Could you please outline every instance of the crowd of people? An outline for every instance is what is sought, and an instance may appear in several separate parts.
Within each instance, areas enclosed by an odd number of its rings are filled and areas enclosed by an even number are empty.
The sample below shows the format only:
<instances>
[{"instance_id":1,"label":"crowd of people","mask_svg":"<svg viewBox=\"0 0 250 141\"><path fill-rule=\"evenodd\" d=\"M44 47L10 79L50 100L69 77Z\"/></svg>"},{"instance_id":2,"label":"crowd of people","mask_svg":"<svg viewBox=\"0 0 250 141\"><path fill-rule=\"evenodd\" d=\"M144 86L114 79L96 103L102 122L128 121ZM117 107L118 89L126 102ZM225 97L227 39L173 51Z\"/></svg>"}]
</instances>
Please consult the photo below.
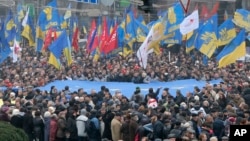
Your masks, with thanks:
<instances>
[{"instance_id":1,"label":"crowd of people","mask_svg":"<svg viewBox=\"0 0 250 141\"><path fill-rule=\"evenodd\" d=\"M148 64L146 69L141 68L135 55L134 54L124 57L120 55L109 57L104 57L97 62L93 62L93 56L87 54L85 48L80 48L78 52L74 53L74 63L68 67L65 58L61 57L62 67L58 70L48 63L48 55L36 53L34 48L27 47L23 47L21 57L18 62L12 63L11 58L9 58L1 64L0 77L1 75L0 86L7 88L0 92L0 121L9 123L18 128L23 129L31 141L100 141L104 140L109 141L158 141L162 140L203 141L227 141L230 134L230 124L245 125L250 123L250 87L249 83L250 73L249 69L250 65L245 62L236 63L224 68L218 69L216 61L211 58L206 65L202 63L202 55L194 51L190 54L186 54L184 48L180 47L178 51L172 52L169 60L167 51L163 49L162 54L158 55L151 54L148 60ZM87 88L92 89L89 94L82 87L77 91L73 91L67 86L61 90L57 89L57 86L52 86L50 91L42 91L36 87L43 86L55 80L72 80L121 82L144 83L152 83L156 81L164 82L184 79L194 79L208 81L215 79L222 79L223 81L218 84L213 85L208 83L202 88L194 87L192 91L184 94L178 89L175 94L169 93L169 88L160 88L156 90L149 88L148 93L142 93L139 87L135 88L135 91L131 97L124 96L120 90L112 94L107 87L103 86L100 88Z\"/></svg>"}]
</instances>

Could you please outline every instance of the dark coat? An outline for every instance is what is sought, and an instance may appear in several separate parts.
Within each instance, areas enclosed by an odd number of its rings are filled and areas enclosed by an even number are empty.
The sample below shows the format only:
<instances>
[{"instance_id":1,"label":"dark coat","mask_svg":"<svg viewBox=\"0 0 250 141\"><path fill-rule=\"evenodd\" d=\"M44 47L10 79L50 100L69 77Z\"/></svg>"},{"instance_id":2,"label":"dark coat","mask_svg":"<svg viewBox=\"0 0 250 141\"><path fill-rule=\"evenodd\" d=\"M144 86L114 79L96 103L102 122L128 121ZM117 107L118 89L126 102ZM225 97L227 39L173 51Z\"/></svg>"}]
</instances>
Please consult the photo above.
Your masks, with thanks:
<instances>
[{"instance_id":1,"label":"dark coat","mask_svg":"<svg viewBox=\"0 0 250 141\"><path fill-rule=\"evenodd\" d=\"M78 134L77 132L76 121L73 117L69 117L67 121L66 130L67 128L67 130L70 134L70 139L72 139L77 140Z\"/></svg>"},{"instance_id":2,"label":"dark coat","mask_svg":"<svg viewBox=\"0 0 250 141\"><path fill-rule=\"evenodd\" d=\"M42 119L40 118L42 117L35 117L33 120L34 129L34 133L35 137L41 139L39 140L43 140L44 134L44 123Z\"/></svg>"},{"instance_id":3,"label":"dark coat","mask_svg":"<svg viewBox=\"0 0 250 141\"><path fill-rule=\"evenodd\" d=\"M105 125L104 129L103 138L108 138L106 139L112 140L111 127L111 122L114 116L115 115L111 112L109 111L105 114L104 114L102 118Z\"/></svg>"},{"instance_id":4,"label":"dark coat","mask_svg":"<svg viewBox=\"0 0 250 141\"><path fill-rule=\"evenodd\" d=\"M57 122L57 130L56 137L63 138L65 137L66 121L64 118L60 117L59 118Z\"/></svg>"},{"instance_id":5,"label":"dark coat","mask_svg":"<svg viewBox=\"0 0 250 141\"><path fill-rule=\"evenodd\" d=\"M33 117L31 113L25 113L23 117L23 129L26 133L30 135L33 134L33 128L34 130L33 121Z\"/></svg>"},{"instance_id":6,"label":"dark coat","mask_svg":"<svg viewBox=\"0 0 250 141\"><path fill-rule=\"evenodd\" d=\"M153 135L154 139L163 139L164 138L163 133L164 126L162 122L158 120L159 121L156 121L153 125Z\"/></svg>"},{"instance_id":7,"label":"dark coat","mask_svg":"<svg viewBox=\"0 0 250 141\"><path fill-rule=\"evenodd\" d=\"M50 117L45 117L44 120L44 141L49 141L50 125Z\"/></svg>"},{"instance_id":8,"label":"dark coat","mask_svg":"<svg viewBox=\"0 0 250 141\"><path fill-rule=\"evenodd\" d=\"M22 128L23 126L23 117L20 115L13 115L15 116L11 117L10 123L17 128Z\"/></svg>"},{"instance_id":9,"label":"dark coat","mask_svg":"<svg viewBox=\"0 0 250 141\"><path fill-rule=\"evenodd\" d=\"M216 118L213 124L213 128L214 134L219 140L225 135L225 127L224 123L221 119L217 118L217 120Z\"/></svg>"},{"instance_id":10,"label":"dark coat","mask_svg":"<svg viewBox=\"0 0 250 141\"><path fill-rule=\"evenodd\" d=\"M138 123L136 121L132 120L130 120L129 125L129 140L127 141L134 141L135 140L136 132L138 128Z\"/></svg>"},{"instance_id":11,"label":"dark coat","mask_svg":"<svg viewBox=\"0 0 250 141\"><path fill-rule=\"evenodd\" d=\"M193 129L195 130L195 131L196 136L198 139L199 135L198 122L197 122L193 120L191 120Z\"/></svg>"},{"instance_id":12,"label":"dark coat","mask_svg":"<svg viewBox=\"0 0 250 141\"><path fill-rule=\"evenodd\" d=\"M248 89L244 91L243 97L246 103L246 105L247 103L249 107L250 105L250 89Z\"/></svg>"},{"instance_id":13,"label":"dark coat","mask_svg":"<svg viewBox=\"0 0 250 141\"><path fill-rule=\"evenodd\" d=\"M128 120L124 122L121 127L122 139L125 141L130 141L129 132L129 128L130 120Z\"/></svg>"},{"instance_id":14,"label":"dark coat","mask_svg":"<svg viewBox=\"0 0 250 141\"><path fill-rule=\"evenodd\" d=\"M101 140L100 125L100 124L99 120L95 117L94 117L92 118L91 118L89 126L89 129L88 134L89 140L99 140L97 141Z\"/></svg>"}]
</instances>

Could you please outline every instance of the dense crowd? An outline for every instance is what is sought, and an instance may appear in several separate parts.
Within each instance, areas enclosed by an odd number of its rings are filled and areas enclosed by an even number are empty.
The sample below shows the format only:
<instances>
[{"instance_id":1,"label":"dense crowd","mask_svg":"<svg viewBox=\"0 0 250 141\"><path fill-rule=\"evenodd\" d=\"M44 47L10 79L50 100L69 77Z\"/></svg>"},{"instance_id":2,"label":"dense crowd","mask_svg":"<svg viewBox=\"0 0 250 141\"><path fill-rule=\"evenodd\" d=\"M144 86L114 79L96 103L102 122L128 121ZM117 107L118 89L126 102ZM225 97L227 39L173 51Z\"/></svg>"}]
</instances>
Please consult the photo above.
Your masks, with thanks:
<instances>
[{"instance_id":1,"label":"dense crowd","mask_svg":"<svg viewBox=\"0 0 250 141\"><path fill-rule=\"evenodd\" d=\"M12 64L11 57L2 63L0 72L1 78L0 85L7 88L0 93L0 121L8 122L14 126L23 129L31 141L99 141L103 140L112 141L124 140L123 141L169 140L198 141L227 141L230 133L229 125L238 124L242 125L249 124L250 118L250 88L249 81L250 75L248 63L240 62L221 69L217 69L217 64L212 58L204 65L202 55L194 51L190 54L186 54L184 48L181 47L171 53L170 61L168 53L164 48L161 55L156 55L152 54L149 56L147 68L143 70L139 65L136 56L132 54L126 57L120 55L114 56L104 57L97 62L93 62L93 56L87 55L86 51L83 47L76 53L74 53L74 63L70 66L66 66L66 58L61 58L62 66L60 70L55 69L52 65L48 64L48 54L45 53L41 54L35 52L34 48L27 47L23 47L21 57L18 62ZM57 89L57 86L53 86L50 91L42 91L35 88L44 85L55 80L74 80L149 83L156 81L164 82L177 80L190 79L194 79L208 81L222 78L223 82L213 85L208 83L202 88L194 87L192 92L184 94L178 89L175 94L169 93L169 88L160 88L156 90L150 88L147 94L141 93L140 87L136 87L132 97L126 97L119 91L112 93L104 85L100 88L87 88L93 90L89 93L84 91L85 88L81 88L77 91L73 91L67 86L62 90Z\"/></svg>"}]
</instances>

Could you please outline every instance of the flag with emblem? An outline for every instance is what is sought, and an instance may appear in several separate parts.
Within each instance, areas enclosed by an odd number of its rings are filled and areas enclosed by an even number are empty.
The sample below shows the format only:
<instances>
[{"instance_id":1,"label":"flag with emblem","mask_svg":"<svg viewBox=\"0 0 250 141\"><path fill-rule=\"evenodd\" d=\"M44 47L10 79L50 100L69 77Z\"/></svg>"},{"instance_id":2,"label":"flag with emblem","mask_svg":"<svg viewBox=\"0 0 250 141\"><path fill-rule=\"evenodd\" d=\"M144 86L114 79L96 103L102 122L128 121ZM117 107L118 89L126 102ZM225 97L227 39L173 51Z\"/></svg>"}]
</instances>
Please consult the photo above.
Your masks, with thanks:
<instances>
[{"instance_id":1,"label":"flag with emblem","mask_svg":"<svg viewBox=\"0 0 250 141\"><path fill-rule=\"evenodd\" d=\"M148 54L152 53L154 50L153 48L149 50L147 49L149 49L149 45L152 41L153 37L152 39L153 34L153 30L151 29L148 35L145 40L140 47L137 52L137 57L139 61L140 66L144 68L145 70L147 66L147 64Z\"/></svg>"},{"instance_id":2,"label":"flag with emblem","mask_svg":"<svg viewBox=\"0 0 250 141\"><path fill-rule=\"evenodd\" d=\"M185 35L191 32L199 27L199 17L198 10L195 10L195 11L184 19L180 25L180 32L183 34L181 35Z\"/></svg>"},{"instance_id":3,"label":"flag with emblem","mask_svg":"<svg viewBox=\"0 0 250 141\"><path fill-rule=\"evenodd\" d=\"M13 60L12 61L13 63L18 61L18 57L20 54L21 48L19 44L15 38L14 42L14 46L12 48L12 56Z\"/></svg>"}]
</instances>

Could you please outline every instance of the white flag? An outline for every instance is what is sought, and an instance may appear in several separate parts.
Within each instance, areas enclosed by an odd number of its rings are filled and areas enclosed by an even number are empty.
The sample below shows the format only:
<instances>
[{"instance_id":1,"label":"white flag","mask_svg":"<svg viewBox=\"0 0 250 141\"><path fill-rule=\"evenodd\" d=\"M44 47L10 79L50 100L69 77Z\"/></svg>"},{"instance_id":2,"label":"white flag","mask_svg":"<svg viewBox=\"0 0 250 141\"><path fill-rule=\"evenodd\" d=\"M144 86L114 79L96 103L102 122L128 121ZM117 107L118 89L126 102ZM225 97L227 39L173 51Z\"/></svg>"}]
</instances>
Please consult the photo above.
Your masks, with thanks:
<instances>
[{"instance_id":1,"label":"white flag","mask_svg":"<svg viewBox=\"0 0 250 141\"><path fill-rule=\"evenodd\" d=\"M19 55L21 50L21 46L20 48L18 41L17 43L16 39L14 39L14 46L10 49L12 49L12 54L13 62L17 62L18 60Z\"/></svg>"},{"instance_id":2,"label":"white flag","mask_svg":"<svg viewBox=\"0 0 250 141\"><path fill-rule=\"evenodd\" d=\"M27 23L29 14L29 7L26 12L26 14L22 22L22 26L25 27Z\"/></svg>"},{"instance_id":3,"label":"white flag","mask_svg":"<svg viewBox=\"0 0 250 141\"><path fill-rule=\"evenodd\" d=\"M137 57L139 61L141 68L142 66L145 70L147 65L148 54L152 53L153 51L153 49L148 50L148 46L152 40L153 38L152 39L153 32L152 27L148 35L147 36L147 37L144 41L140 47L137 52Z\"/></svg>"},{"instance_id":4,"label":"white flag","mask_svg":"<svg viewBox=\"0 0 250 141\"><path fill-rule=\"evenodd\" d=\"M184 19L180 25L180 31L182 35L185 35L189 33L198 28L199 28L199 17L198 10L195 10L195 11Z\"/></svg>"}]
</instances>

